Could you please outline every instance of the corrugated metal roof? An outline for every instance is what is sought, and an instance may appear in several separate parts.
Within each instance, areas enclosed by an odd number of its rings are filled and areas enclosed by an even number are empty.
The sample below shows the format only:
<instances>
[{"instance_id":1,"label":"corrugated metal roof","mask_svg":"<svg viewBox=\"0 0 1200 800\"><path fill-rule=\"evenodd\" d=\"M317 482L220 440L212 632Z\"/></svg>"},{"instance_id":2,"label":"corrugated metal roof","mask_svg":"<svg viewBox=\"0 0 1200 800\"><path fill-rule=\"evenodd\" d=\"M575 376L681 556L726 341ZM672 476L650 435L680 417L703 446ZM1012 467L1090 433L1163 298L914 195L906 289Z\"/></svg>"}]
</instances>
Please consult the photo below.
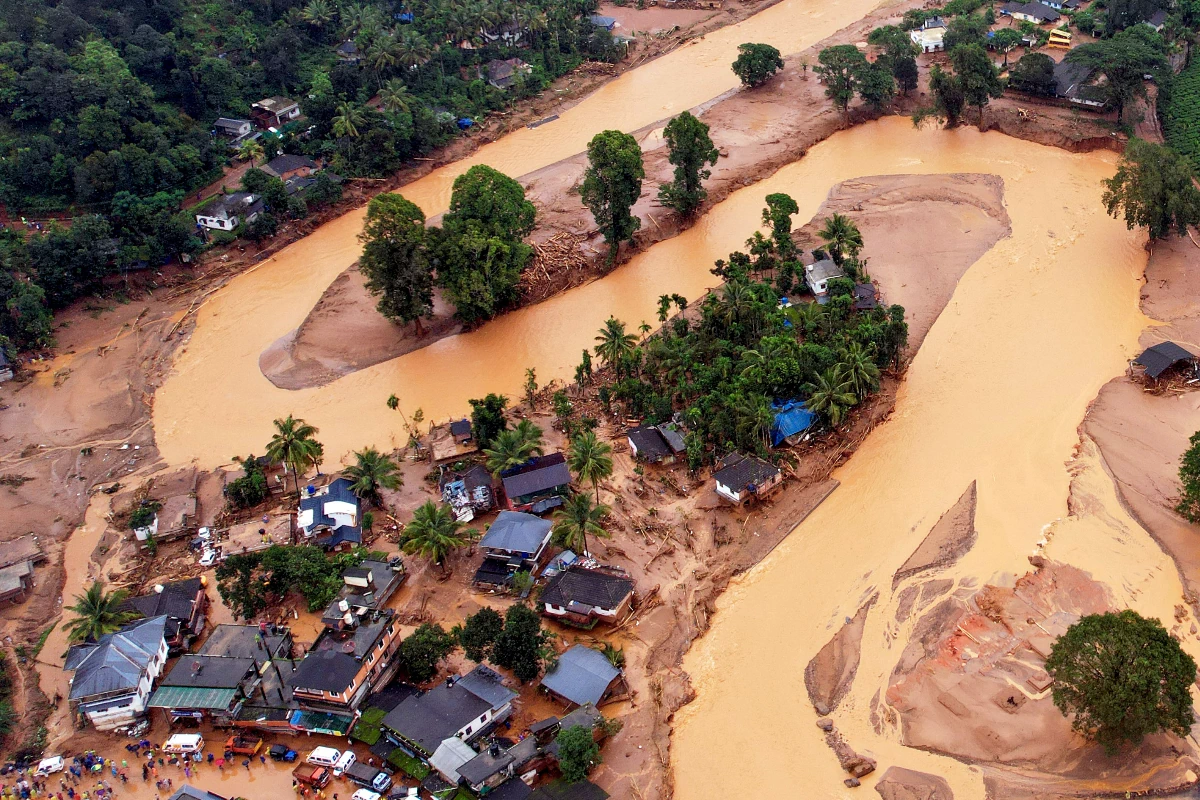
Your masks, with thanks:
<instances>
[{"instance_id":1,"label":"corrugated metal roof","mask_svg":"<svg viewBox=\"0 0 1200 800\"><path fill-rule=\"evenodd\" d=\"M160 687L151 698L148 707L174 709L199 709L222 710L229 708L237 693L237 689L220 689L174 686Z\"/></svg>"},{"instance_id":2,"label":"corrugated metal roof","mask_svg":"<svg viewBox=\"0 0 1200 800\"><path fill-rule=\"evenodd\" d=\"M620 674L620 670L613 666L604 654L584 645L574 645L560 656L557 666L543 677L541 684L554 693L578 705L599 703L611 684Z\"/></svg>"}]
</instances>

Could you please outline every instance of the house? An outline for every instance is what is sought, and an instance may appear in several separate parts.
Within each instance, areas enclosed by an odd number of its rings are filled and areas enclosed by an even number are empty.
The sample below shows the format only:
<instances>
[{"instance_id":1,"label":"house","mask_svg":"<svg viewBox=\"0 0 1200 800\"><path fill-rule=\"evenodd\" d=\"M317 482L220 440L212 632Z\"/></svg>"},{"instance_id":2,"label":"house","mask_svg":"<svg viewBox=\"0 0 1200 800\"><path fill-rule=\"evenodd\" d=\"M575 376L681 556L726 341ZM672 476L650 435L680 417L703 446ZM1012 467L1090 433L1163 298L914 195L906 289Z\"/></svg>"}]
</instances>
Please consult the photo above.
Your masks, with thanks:
<instances>
[{"instance_id":1,"label":"house","mask_svg":"<svg viewBox=\"0 0 1200 800\"><path fill-rule=\"evenodd\" d=\"M480 448L478 442L474 440L472 426L468 419L452 420L448 425L440 425L430 430L429 446L432 452L433 462L438 463L458 461L469 455L479 452Z\"/></svg>"},{"instance_id":2,"label":"house","mask_svg":"<svg viewBox=\"0 0 1200 800\"><path fill-rule=\"evenodd\" d=\"M1058 22L1062 17L1055 9L1044 3L1035 1L1027 3L1013 2L1007 2L1000 10L1000 15L1007 15L1017 20L1031 22L1038 25Z\"/></svg>"},{"instance_id":3,"label":"house","mask_svg":"<svg viewBox=\"0 0 1200 800\"><path fill-rule=\"evenodd\" d=\"M449 427L451 435L456 443L461 444L465 444L471 440L473 436L473 431L471 423L469 419L463 418L464 419L451 421Z\"/></svg>"},{"instance_id":4,"label":"house","mask_svg":"<svg viewBox=\"0 0 1200 800\"><path fill-rule=\"evenodd\" d=\"M254 130L253 123L249 120L220 117L213 124L213 134L226 140L230 149L236 149L244 142L261 138L261 133Z\"/></svg>"},{"instance_id":5,"label":"house","mask_svg":"<svg viewBox=\"0 0 1200 800\"><path fill-rule=\"evenodd\" d=\"M355 567L348 568L342 573L343 587L339 595L324 612L321 620L325 625L335 627L353 622L349 617L361 619L371 613L383 610L390 599L406 579L404 564L398 555L389 561L365 560Z\"/></svg>"},{"instance_id":6,"label":"house","mask_svg":"<svg viewBox=\"0 0 1200 800\"><path fill-rule=\"evenodd\" d=\"M189 494L169 497L162 504L150 525L135 531L139 541L144 541L149 535L161 542L174 540L189 534L194 529L197 515L197 502L195 496Z\"/></svg>"},{"instance_id":7,"label":"house","mask_svg":"<svg viewBox=\"0 0 1200 800\"><path fill-rule=\"evenodd\" d=\"M407 698L385 716L382 725L399 739L400 744L421 758L428 760L447 738L455 738L470 743L506 720L512 714L512 702L518 694L504 686L500 675L482 664L465 676L447 679L423 694Z\"/></svg>"},{"instance_id":8,"label":"house","mask_svg":"<svg viewBox=\"0 0 1200 800\"><path fill-rule=\"evenodd\" d=\"M1194 371L1197 363L1197 357L1176 343L1168 341L1150 347L1138 356L1132 363L1143 368L1146 377L1156 381L1177 367L1181 366Z\"/></svg>"},{"instance_id":9,"label":"house","mask_svg":"<svg viewBox=\"0 0 1200 800\"><path fill-rule=\"evenodd\" d=\"M68 652L64 669L73 672L68 697L73 712L88 719L97 730L108 730L128 724L145 711L155 681L161 673L168 656L168 647L164 634L167 622L165 615L131 623L118 631L101 637L97 642L74 645Z\"/></svg>"},{"instance_id":10,"label":"house","mask_svg":"<svg viewBox=\"0 0 1200 800\"><path fill-rule=\"evenodd\" d=\"M770 431L772 447L778 447L782 445L793 446L799 443L804 433L814 426L817 421L817 415L807 410L804 402L795 400L781 402L777 401L771 405L775 415Z\"/></svg>"},{"instance_id":11,"label":"house","mask_svg":"<svg viewBox=\"0 0 1200 800\"><path fill-rule=\"evenodd\" d=\"M562 453L557 452L535 458L518 468L502 473L501 478L509 510L520 511L530 511L536 514L543 513L562 504L563 497L568 493L571 476Z\"/></svg>"},{"instance_id":12,"label":"house","mask_svg":"<svg viewBox=\"0 0 1200 800\"><path fill-rule=\"evenodd\" d=\"M546 584L541 597L544 615L574 626L590 629L601 621L612 624L620 621L631 607L635 584L631 578L608 571L573 567L559 573Z\"/></svg>"},{"instance_id":13,"label":"house","mask_svg":"<svg viewBox=\"0 0 1200 800\"><path fill-rule=\"evenodd\" d=\"M682 436L675 430L665 425L654 425L650 426L641 426L628 430L626 435L630 450L636 460L656 464L673 464L681 454L686 453L686 446Z\"/></svg>"},{"instance_id":14,"label":"house","mask_svg":"<svg viewBox=\"0 0 1200 800\"><path fill-rule=\"evenodd\" d=\"M5 543L0 550L0 568L26 561L31 561L34 565L44 562L47 558L38 541L38 537L34 534L27 534Z\"/></svg>"},{"instance_id":15,"label":"house","mask_svg":"<svg viewBox=\"0 0 1200 800\"><path fill-rule=\"evenodd\" d=\"M13 379L14 373L11 362L8 356L6 348L0 346L0 384Z\"/></svg>"},{"instance_id":16,"label":"house","mask_svg":"<svg viewBox=\"0 0 1200 800\"><path fill-rule=\"evenodd\" d=\"M285 182L296 177L309 177L319 170L317 163L308 157L291 154L284 154L276 157L261 167L262 171Z\"/></svg>"},{"instance_id":17,"label":"house","mask_svg":"<svg viewBox=\"0 0 1200 800\"><path fill-rule=\"evenodd\" d=\"M754 497L762 497L782 483L782 474L777 467L753 455L744 455L736 452L728 455L721 461L719 467L713 474L716 485L716 492L720 497L737 504Z\"/></svg>"},{"instance_id":18,"label":"house","mask_svg":"<svg viewBox=\"0 0 1200 800\"><path fill-rule=\"evenodd\" d=\"M478 755L474 749L461 739L451 736L443 740L429 759L429 765L450 784L458 785L463 780L457 769L472 760Z\"/></svg>"},{"instance_id":19,"label":"house","mask_svg":"<svg viewBox=\"0 0 1200 800\"><path fill-rule=\"evenodd\" d=\"M392 609L369 610L359 616L348 600L349 609L337 625L325 627L302 660L292 679L293 696L307 707L318 710L355 711L368 692L387 683L395 673L399 663L394 657L402 638Z\"/></svg>"},{"instance_id":20,"label":"house","mask_svg":"<svg viewBox=\"0 0 1200 800\"><path fill-rule=\"evenodd\" d=\"M184 784L170 796L169 800L229 800L220 795L201 789Z\"/></svg>"},{"instance_id":21,"label":"house","mask_svg":"<svg viewBox=\"0 0 1200 800\"><path fill-rule=\"evenodd\" d=\"M512 778L516 757L508 750L501 747L500 743L493 740L478 754L472 752L472 757L456 767L456 772L463 783L474 792L479 793L486 791L489 798L498 796L494 789ZM522 783L520 780L513 783Z\"/></svg>"},{"instance_id":22,"label":"house","mask_svg":"<svg viewBox=\"0 0 1200 800\"><path fill-rule=\"evenodd\" d=\"M264 211L264 203L260 196L244 192L235 192L219 198L202 208L202 212L195 215L197 226L204 229L227 231L231 231L243 223L250 224Z\"/></svg>"},{"instance_id":23,"label":"house","mask_svg":"<svg viewBox=\"0 0 1200 800\"><path fill-rule=\"evenodd\" d=\"M535 573L551 537L552 522L530 514L510 511L501 511L478 544L485 556L473 579L476 584L507 585L516 571Z\"/></svg>"},{"instance_id":24,"label":"house","mask_svg":"<svg viewBox=\"0 0 1200 800\"><path fill-rule=\"evenodd\" d=\"M284 97L277 96L267 98L253 104L251 108L251 116L261 129L277 128L300 117L301 113L298 103Z\"/></svg>"},{"instance_id":25,"label":"house","mask_svg":"<svg viewBox=\"0 0 1200 800\"><path fill-rule=\"evenodd\" d=\"M169 721L173 723L182 719L200 721L204 720L221 725L232 725L243 703L259 689L261 679L256 658L193 654L181 657L160 684L148 704L148 708L161 708Z\"/></svg>"},{"instance_id":26,"label":"house","mask_svg":"<svg viewBox=\"0 0 1200 800\"><path fill-rule=\"evenodd\" d=\"M293 643L291 631L287 627L264 624L258 625L222 624L215 627L202 647L197 651L197 655L238 659L252 659L255 663L255 668L261 673L273 659L288 659L291 654Z\"/></svg>"},{"instance_id":27,"label":"house","mask_svg":"<svg viewBox=\"0 0 1200 800\"><path fill-rule=\"evenodd\" d=\"M944 38L946 31L946 26L942 18L934 16L923 21L921 27L910 32L910 40L920 48L922 53L941 52L944 48Z\"/></svg>"},{"instance_id":28,"label":"house","mask_svg":"<svg viewBox=\"0 0 1200 800\"><path fill-rule=\"evenodd\" d=\"M350 481L345 478L338 478L320 490L308 485L300 502L297 524L303 535L329 550L340 548L347 549L362 542L362 534L360 526L360 501L352 490Z\"/></svg>"},{"instance_id":29,"label":"house","mask_svg":"<svg viewBox=\"0 0 1200 800\"><path fill-rule=\"evenodd\" d=\"M147 594L126 599L122 605L121 610L136 612L144 617L166 616L165 636L170 652L174 654L187 649L191 642L203 632L210 601L207 594L204 580L200 577L155 585L153 591Z\"/></svg>"},{"instance_id":30,"label":"house","mask_svg":"<svg viewBox=\"0 0 1200 800\"><path fill-rule=\"evenodd\" d=\"M517 22L510 20L495 28L482 31L483 36L486 42L493 43L499 41L503 44L510 46L518 46L525 32Z\"/></svg>"},{"instance_id":31,"label":"house","mask_svg":"<svg viewBox=\"0 0 1200 800\"><path fill-rule=\"evenodd\" d=\"M609 16L594 14L588 17L589 21L595 26L611 32L617 27L617 20Z\"/></svg>"},{"instance_id":32,"label":"house","mask_svg":"<svg viewBox=\"0 0 1200 800\"><path fill-rule=\"evenodd\" d=\"M845 277L843 271L830 259L826 258L804 267L804 274L805 280L810 290L820 301L828 295L828 280Z\"/></svg>"},{"instance_id":33,"label":"house","mask_svg":"<svg viewBox=\"0 0 1200 800\"><path fill-rule=\"evenodd\" d=\"M238 727L272 732L293 733L298 729L289 724L289 718L300 706L292 699L291 681L297 662L291 660L293 641L288 627L265 624L247 625L222 624L216 627L196 655L234 659L252 659L259 680L239 705L231 723Z\"/></svg>"},{"instance_id":34,"label":"house","mask_svg":"<svg viewBox=\"0 0 1200 800\"><path fill-rule=\"evenodd\" d=\"M462 472L446 472L439 479L443 502L451 507L459 522L469 522L477 515L491 510L495 504L494 484L491 473L482 465L476 465Z\"/></svg>"},{"instance_id":35,"label":"house","mask_svg":"<svg viewBox=\"0 0 1200 800\"><path fill-rule=\"evenodd\" d=\"M1144 24L1152 28L1157 32L1161 33L1165 26L1168 16L1167 10L1158 10L1149 19L1144 21Z\"/></svg>"},{"instance_id":36,"label":"house","mask_svg":"<svg viewBox=\"0 0 1200 800\"><path fill-rule=\"evenodd\" d=\"M628 694L629 689L621 669L613 665L602 652L584 645L574 645L559 656L557 665L542 678L540 685L553 697L571 706L593 705L600 706L605 702Z\"/></svg>"},{"instance_id":37,"label":"house","mask_svg":"<svg viewBox=\"0 0 1200 800\"><path fill-rule=\"evenodd\" d=\"M352 40L344 40L335 50L337 59L341 62L351 64L358 64L361 60L361 55L356 43Z\"/></svg>"},{"instance_id":38,"label":"house","mask_svg":"<svg viewBox=\"0 0 1200 800\"><path fill-rule=\"evenodd\" d=\"M1094 70L1083 65L1063 60L1054 66L1055 96L1070 103L1094 110L1101 110L1108 104L1098 88L1090 83Z\"/></svg>"},{"instance_id":39,"label":"house","mask_svg":"<svg viewBox=\"0 0 1200 800\"><path fill-rule=\"evenodd\" d=\"M878 306L878 296L876 288L873 283L856 283L854 288L853 295L854 299L853 306L853 310L860 311L872 310Z\"/></svg>"},{"instance_id":40,"label":"house","mask_svg":"<svg viewBox=\"0 0 1200 800\"><path fill-rule=\"evenodd\" d=\"M503 60L492 60L486 65L487 79L489 84L499 89L505 90L511 87L521 75L529 74L532 70L531 66L519 58L511 58Z\"/></svg>"},{"instance_id":41,"label":"house","mask_svg":"<svg viewBox=\"0 0 1200 800\"><path fill-rule=\"evenodd\" d=\"M35 586L33 578L34 566L32 561L26 560L0 568L0 602L7 602L14 604L24 601L28 591Z\"/></svg>"}]
</instances>

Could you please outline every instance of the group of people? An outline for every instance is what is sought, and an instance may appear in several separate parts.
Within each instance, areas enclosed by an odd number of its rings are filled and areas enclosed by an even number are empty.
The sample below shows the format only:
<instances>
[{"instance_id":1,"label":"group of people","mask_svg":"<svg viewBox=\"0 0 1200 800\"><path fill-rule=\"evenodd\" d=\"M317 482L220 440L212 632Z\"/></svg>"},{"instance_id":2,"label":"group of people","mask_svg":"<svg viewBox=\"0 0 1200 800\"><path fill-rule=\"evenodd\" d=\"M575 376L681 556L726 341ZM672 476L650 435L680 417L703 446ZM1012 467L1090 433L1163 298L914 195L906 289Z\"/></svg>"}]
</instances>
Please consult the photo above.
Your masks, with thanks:
<instances>
[{"instance_id":1,"label":"group of people","mask_svg":"<svg viewBox=\"0 0 1200 800\"><path fill-rule=\"evenodd\" d=\"M4 800L33 800L40 797L49 800L111 800L114 793L113 785L107 778L128 782L128 771L126 762L122 761L120 769L114 760L104 758L91 750L83 754L75 756L58 778L59 788L56 793L51 784L51 777L24 770L19 771L16 782L11 785L0 785L0 797Z\"/></svg>"}]
</instances>

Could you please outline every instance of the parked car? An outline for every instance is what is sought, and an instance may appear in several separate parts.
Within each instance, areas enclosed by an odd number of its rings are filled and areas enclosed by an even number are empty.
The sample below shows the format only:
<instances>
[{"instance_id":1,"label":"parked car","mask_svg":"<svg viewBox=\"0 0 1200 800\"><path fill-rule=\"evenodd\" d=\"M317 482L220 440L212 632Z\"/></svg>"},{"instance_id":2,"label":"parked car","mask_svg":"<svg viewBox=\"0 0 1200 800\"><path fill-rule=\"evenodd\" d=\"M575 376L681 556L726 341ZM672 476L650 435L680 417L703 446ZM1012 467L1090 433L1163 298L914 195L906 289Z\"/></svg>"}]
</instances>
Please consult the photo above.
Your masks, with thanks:
<instances>
[{"instance_id":1,"label":"parked car","mask_svg":"<svg viewBox=\"0 0 1200 800\"><path fill-rule=\"evenodd\" d=\"M329 747L320 746L311 751L306 758L306 763L332 768L338 761L341 757L342 753L338 749Z\"/></svg>"},{"instance_id":2,"label":"parked car","mask_svg":"<svg viewBox=\"0 0 1200 800\"><path fill-rule=\"evenodd\" d=\"M294 762L298 756L296 751L283 744L274 744L269 749L269 754L272 759L277 761Z\"/></svg>"},{"instance_id":3,"label":"parked car","mask_svg":"<svg viewBox=\"0 0 1200 800\"><path fill-rule=\"evenodd\" d=\"M218 554L216 550L210 548L204 550L198 561L198 564L203 567L209 567L214 565L217 560Z\"/></svg>"},{"instance_id":4,"label":"parked car","mask_svg":"<svg viewBox=\"0 0 1200 800\"><path fill-rule=\"evenodd\" d=\"M348 767L353 766L356 762L356 756L354 752L350 750L344 750L337 761L333 766L334 777L341 777Z\"/></svg>"},{"instance_id":5,"label":"parked car","mask_svg":"<svg viewBox=\"0 0 1200 800\"><path fill-rule=\"evenodd\" d=\"M38 777L43 777L63 771L64 767L64 760L62 756L52 756L41 760L34 774Z\"/></svg>"},{"instance_id":6,"label":"parked car","mask_svg":"<svg viewBox=\"0 0 1200 800\"><path fill-rule=\"evenodd\" d=\"M322 788L330 782L332 775L328 768L307 763L297 766L293 771L293 777L300 783L318 788Z\"/></svg>"},{"instance_id":7,"label":"parked car","mask_svg":"<svg viewBox=\"0 0 1200 800\"><path fill-rule=\"evenodd\" d=\"M203 737L198 734L174 734L164 744L161 749L164 753L175 754L189 754L199 752L203 750L205 743Z\"/></svg>"},{"instance_id":8,"label":"parked car","mask_svg":"<svg viewBox=\"0 0 1200 800\"><path fill-rule=\"evenodd\" d=\"M349 766L345 771L345 777L359 786L381 793L385 792L392 786L392 777L382 770L361 762L357 762Z\"/></svg>"},{"instance_id":9,"label":"parked car","mask_svg":"<svg viewBox=\"0 0 1200 800\"><path fill-rule=\"evenodd\" d=\"M381 796L380 794L364 788L360 788L352 796L351 800L381 800Z\"/></svg>"}]
</instances>

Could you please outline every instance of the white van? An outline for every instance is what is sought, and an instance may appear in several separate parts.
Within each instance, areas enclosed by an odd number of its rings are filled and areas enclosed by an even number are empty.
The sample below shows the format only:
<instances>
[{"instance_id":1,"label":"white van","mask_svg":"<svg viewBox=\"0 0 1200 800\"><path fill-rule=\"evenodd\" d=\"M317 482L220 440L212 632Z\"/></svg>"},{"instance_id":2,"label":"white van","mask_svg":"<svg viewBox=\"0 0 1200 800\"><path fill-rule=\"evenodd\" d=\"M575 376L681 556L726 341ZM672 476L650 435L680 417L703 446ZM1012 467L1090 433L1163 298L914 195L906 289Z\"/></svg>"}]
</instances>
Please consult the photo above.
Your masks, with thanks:
<instances>
[{"instance_id":1,"label":"white van","mask_svg":"<svg viewBox=\"0 0 1200 800\"><path fill-rule=\"evenodd\" d=\"M356 762L356 756L354 752L350 750L342 751L341 756L333 766L333 770L334 776L340 778L347 769Z\"/></svg>"},{"instance_id":2,"label":"white van","mask_svg":"<svg viewBox=\"0 0 1200 800\"><path fill-rule=\"evenodd\" d=\"M175 754L190 754L202 751L205 743L201 734L175 734L170 737L161 748L163 752Z\"/></svg>"},{"instance_id":3,"label":"white van","mask_svg":"<svg viewBox=\"0 0 1200 800\"><path fill-rule=\"evenodd\" d=\"M64 767L64 760L62 756L53 756L41 760L34 774L38 777L43 777L63 771Z\"/></svg>"},{"instance_id":4,"label":"white van","mask_svg":"<svg viewBox=\"0 0 1200 800\"><path fill-rule=\"evenodd\" d=\"M342 755L341 751L334 748L321 746L316 748L310 752L306 759L307 763L331 768L338 762Z\"/></svg>"},{"instance_id":5,"label":"white van","mask_svg":"<svg viewBox=\"0 0 1200 800\"><path fill-rule=\"evenodd\" d=\"M381 795L365 788L360 788L352 796L351 800L381 800Z\"/></svg>"}]
</instances>

